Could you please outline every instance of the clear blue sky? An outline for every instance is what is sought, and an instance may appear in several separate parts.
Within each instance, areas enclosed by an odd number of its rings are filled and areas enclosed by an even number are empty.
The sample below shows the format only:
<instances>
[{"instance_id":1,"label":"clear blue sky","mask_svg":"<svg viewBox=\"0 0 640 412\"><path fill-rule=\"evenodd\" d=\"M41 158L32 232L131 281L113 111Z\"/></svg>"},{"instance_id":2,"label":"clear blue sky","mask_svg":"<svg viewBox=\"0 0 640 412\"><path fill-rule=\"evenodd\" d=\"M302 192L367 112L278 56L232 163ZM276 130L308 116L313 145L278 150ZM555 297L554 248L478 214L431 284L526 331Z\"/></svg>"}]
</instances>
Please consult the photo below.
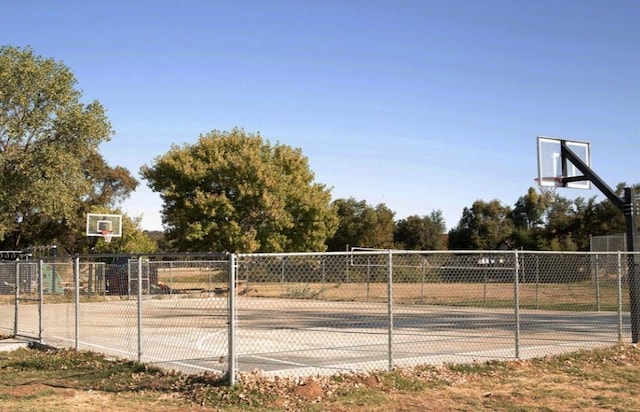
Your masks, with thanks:
<instances>
[{"instance_id":1,"label":"clear blue sky","mask_svg":"<svg viewBox=\"0 0 640 412\"><path fill-rule=\"evenodd\" d=\"M463 209L478 199L497 199L510 206L531 187L537 174L536 135L547 135L591 142L594 169L609 185L640 182L640 1L551 0L415 1L394 0L252 1L15 1L3 0L0 39L1 45L31 46L37 54L64 62L74 72L86 103L97 98L106 108L116 134L100 149L109 163L126 167L139 179L139 168L167 152L172 144L195 143L201 133L240 127L272 141L303 149L318 182L331 186L334 199L353 197L373 205L383 203L396 212L396 219L442 210L449 228L457 224ZM144 229L161 229L160 200L142 181L139 189L122 207L131 216L143 215ZM597 191L560 190L567 197L599 195Z\"/></svg>"}]
</instances>

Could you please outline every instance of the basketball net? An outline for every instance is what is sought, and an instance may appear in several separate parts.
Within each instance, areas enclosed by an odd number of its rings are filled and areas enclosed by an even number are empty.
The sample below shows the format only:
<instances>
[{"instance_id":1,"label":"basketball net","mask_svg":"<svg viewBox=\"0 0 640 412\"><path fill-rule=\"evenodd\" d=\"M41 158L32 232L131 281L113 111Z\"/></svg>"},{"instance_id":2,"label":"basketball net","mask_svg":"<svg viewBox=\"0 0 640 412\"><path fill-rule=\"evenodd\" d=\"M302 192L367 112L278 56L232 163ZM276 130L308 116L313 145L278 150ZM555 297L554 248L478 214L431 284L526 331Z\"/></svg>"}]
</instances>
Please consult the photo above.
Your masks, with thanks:
<instances>
[{"instance_id":1,"label":"basketball net","mask_svg":"<svg viewBox=\"0 0 640 412\"><path fill-rule=\"evenodd\" d=\"M112 238L112 231L104 230L102 230L101 233L104 240L107 244L111 242Z\"/></svg>"},{"instance_id":2,"label":"basketball net","mask_svg":"<svg viewBox=\"0 0 640 412\"><path fill-rule=\"evenodd\" d=\"M539 192L540 190L541 195L553 203L556 198L556 189L562 185L562 177L543 177L542 179L538 178L533 179L538 183ZM552 182L552 185L546 184L541 184L541 182L548 182L546 183Z\"/></svg>"}]
</instances>

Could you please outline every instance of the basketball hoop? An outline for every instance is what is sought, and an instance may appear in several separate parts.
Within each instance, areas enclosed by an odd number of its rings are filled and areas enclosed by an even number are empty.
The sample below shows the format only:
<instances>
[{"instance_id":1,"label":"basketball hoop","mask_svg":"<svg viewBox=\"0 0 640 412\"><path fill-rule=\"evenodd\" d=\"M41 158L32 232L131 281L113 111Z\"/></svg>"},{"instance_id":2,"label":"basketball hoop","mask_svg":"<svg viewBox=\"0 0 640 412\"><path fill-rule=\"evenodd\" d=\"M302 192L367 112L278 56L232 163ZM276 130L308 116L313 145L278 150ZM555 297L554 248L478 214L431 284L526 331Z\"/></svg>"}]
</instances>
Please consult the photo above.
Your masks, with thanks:
<instances>
[{"instance_id":1,"label":"basketball hoop","mask_svg":"<svg viewBox=\"0 0 640 412\"><path fill-rule=\"evenodd\" d=\"M105 243L109 244L111 242L112 238L113 232L108 230L102 230L101 233Z\"/></svg>"}]
</instances>

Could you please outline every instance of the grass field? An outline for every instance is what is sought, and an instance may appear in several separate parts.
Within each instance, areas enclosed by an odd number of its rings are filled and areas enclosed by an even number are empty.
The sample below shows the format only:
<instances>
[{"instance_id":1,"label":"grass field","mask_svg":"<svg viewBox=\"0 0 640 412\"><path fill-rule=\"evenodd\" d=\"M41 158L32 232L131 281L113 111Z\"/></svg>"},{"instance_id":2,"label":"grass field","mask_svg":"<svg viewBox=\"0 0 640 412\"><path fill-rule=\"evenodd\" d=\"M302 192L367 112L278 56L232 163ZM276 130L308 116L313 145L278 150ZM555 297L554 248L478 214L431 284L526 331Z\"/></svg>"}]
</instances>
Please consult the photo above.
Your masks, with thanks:
<instances>
[{"instance_id":1,"label":"grass field","mask_svg":"<svg viewBox=\"0 0 640 412\"><path fill-rule=\"evenodd\" d=\"M430 281L432 282L398 282L393 284L393 292L394 302L400 304L430 304L456 306L475 306L501 308L514 307L515 291L513 283L488 282L484 283L455 283ZM597 286L591 281L564 283L520 283L518 293L519 307L529 309L562 310L597 310L614 311L618 310L618 286L615 279L603 279ZM241 281L236 287L236 291L250 296L276 298L316 299L334 301L359 301L386 302L388 298L388 288L385 282L284 282L250 282ZM166 270L158 271L158 281L172 291L179 293L183 291L223 291L228 289L225 271L194 269ZM623 288L621 292L622 310L628 310L628 294Z\"/></svg>"},{"instance_id":2,"label":"grass field","mask_svg":"<svg viewBox=\"0 0 640 412\"><path fill-rule=\"evenodd\" d=\"M267 378L255 373L243 374L234 388L222 387L216 376L169 373L147 365L107 358L93 353L68 351L46 352L30 349L0 353L0 366L3 378L0 384L0 410L68 412L83 411L222 411L525 411L625 411L640 410L640 350L633 345L620 345L602 349L521 361L449 364L436 367L424 366L363 374L348 374L300 379L288 378Z\"/></svg>"},{"instance_id":3,"label":"grass field","mask_svg":"<svg viewBox=\"0 0 640 412\"><path fill-rule=\"evenodd\" d=\"M418 304L504 308L515 307L515 289L513 283L488 282L484 283L407 282L393 284L393 298L395 304ZM519 283L518 300L520 308L528 309L588 311L595 310L618 311L618 287L615 281L607 280L595 287L592 281L568 283ZM236 286L236 293L252 297L310 299L334 301L383 302L388 301L388 288L386 283L372 282L333 283L329 282L252 282L241 281ZM228 292L228 284L225 279L226 274L220 271L192 269L158 270L157 283L153 283L143 293L162 297L167 295L184 296L206 296L212 294L224 294ZM71 291L67 290L63 293L45 295L45 302L70 302L74 299ZM90 292L83 288L80 295L83 300L99 300L106 293ZM620 289L622 310L629 311L628 293L625 288ZM13 304L14 295L0 295L0 303ZM24 297L33 297L33 293L20 295ZM131 294L136 296L136 289Z\"/></svg>"}]
</instances>

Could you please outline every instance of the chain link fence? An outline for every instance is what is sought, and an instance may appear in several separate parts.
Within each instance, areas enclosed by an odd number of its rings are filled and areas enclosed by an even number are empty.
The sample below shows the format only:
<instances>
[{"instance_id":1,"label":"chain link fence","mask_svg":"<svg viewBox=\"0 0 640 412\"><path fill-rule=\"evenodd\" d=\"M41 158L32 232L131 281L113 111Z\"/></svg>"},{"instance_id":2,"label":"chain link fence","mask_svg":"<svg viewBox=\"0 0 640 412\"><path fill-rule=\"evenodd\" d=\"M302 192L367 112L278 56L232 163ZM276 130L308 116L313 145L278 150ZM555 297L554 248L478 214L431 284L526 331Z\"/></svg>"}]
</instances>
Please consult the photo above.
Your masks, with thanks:
<instances>
[{"instance_id":1,"label":"chain link fence","mask_svg":"<svg viewBox=\"0 0 640 412\"><path fill-rule=\"evenodd\" d=\"M590 237L590 251L595 252L608 252L627 251L627 241L626 234L622 233L618 234L610 235L594 236ZM640 236L637 236L635 240L636 246L640 241Z\"/></svg>"},{"instance_id":2,"label":"chain link fence","mask_svg":"<svg viewBox=\"0 0 640 412\"><path fill-rule=\"evenodd\" d=\"M298 376L348 371L385 370L400 366L532 357L630 340L628 269L631 255L620 253L550 253L514 251L368 251L353 252L278 254L188 254L133 256L94 255L65 259L0 263L0 334L27 337L52 346L91 350L192 373L208 371L226 376L232 385L236 371L261 370L264 374Z\"/></svg>"}]
</instances>

